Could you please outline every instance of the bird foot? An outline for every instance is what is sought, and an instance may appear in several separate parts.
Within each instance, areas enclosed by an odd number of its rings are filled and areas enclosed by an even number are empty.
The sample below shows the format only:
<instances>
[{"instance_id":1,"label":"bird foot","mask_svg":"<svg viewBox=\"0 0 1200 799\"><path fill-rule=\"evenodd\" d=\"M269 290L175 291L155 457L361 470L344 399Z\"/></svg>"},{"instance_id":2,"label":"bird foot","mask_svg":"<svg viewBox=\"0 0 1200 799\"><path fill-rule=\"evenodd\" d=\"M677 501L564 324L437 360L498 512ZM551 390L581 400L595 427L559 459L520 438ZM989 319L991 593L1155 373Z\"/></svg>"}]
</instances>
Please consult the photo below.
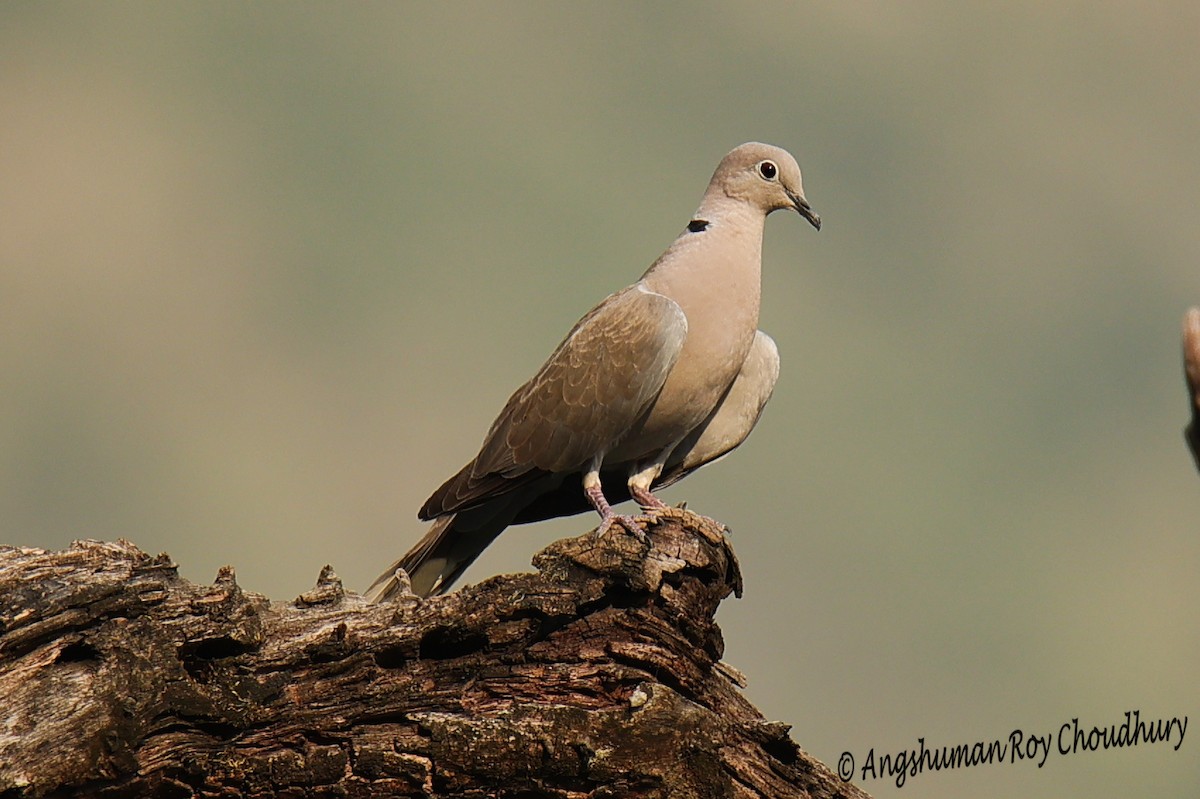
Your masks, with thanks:
<instances>
[{"instance_id":1,"label":"bird foot","mask_svg":"<svg viewBox=\"0 0 1200 799\"><path fill-rule=\"evenodd\" d=\"M643 510L650 511L666 509L669 506L657 497L647 489L630 484L629 489L631 497L636 501Z\"/></svg>"},{"instance_id":2,"label":"bird foot","mask_svg":"<svg viewBox=\"0 0 1200 799\"><path fill-rule=\"evenodd\" d=\"M718 546L725 543L725 539L733 531L721 522L707 516L702 515L686 509L686 502L679 505L647 510L641 517L652 523L658 523L664 519L670 519L687 520L689 526L696 530L710 543ZM700 520L700 524L695 524L696 520Z\"/></svg>"},{"instance_id":3,"label":"bird foot","mask_svg":"<svg viewBox=\"0 0 1200 799\"><path fill-rule=\"evenodd\" d=\"M595 530L595 535L598 537L606 534L614 524L623 527L640 541L644 543L649 541L643 529L644 518L618 514L614 511L606 499L598 482L584 487L585 493L591 503L601 517L601 523Z\"/></svg>"},{"instance_id":4,"label":"bird foot","mask_svg":"<svg viewBox=\"0 0 1200 799\"><path fill-rule=\"evenodd\" d=\"M614 525L622 527L640 541L644 543L648 541L648 537L642 527L643 518L615 513L610 513L603 518L600 524L595 530L596 538L608 533Z\"/></svg>"}]
</instances>

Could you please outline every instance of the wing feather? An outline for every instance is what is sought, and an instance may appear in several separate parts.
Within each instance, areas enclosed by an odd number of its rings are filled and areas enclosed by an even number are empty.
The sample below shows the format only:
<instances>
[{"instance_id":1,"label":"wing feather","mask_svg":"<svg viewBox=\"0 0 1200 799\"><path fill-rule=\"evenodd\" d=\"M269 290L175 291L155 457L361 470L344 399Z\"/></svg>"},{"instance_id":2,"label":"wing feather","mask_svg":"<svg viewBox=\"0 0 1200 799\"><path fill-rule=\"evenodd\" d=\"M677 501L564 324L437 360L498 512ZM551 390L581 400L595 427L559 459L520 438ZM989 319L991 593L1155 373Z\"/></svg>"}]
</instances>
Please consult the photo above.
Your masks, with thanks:
<instances>
[{"instance_id":1,"label":"wing feather","mask_svg":"<svg viewBox=\"0 0 1200 799\"><path fill-rule=\"evenodd\" d=\"M421 509L420 517L427 519L464 509L518 487L526 478L581 470L595 455L608 451L651 405L661 389L682 348L687 330L687 319L675 301L635 284L607 298L578 322L532 379L515 391L487 433L477 458L435 492Z\"/></svg>"}]
</instances>

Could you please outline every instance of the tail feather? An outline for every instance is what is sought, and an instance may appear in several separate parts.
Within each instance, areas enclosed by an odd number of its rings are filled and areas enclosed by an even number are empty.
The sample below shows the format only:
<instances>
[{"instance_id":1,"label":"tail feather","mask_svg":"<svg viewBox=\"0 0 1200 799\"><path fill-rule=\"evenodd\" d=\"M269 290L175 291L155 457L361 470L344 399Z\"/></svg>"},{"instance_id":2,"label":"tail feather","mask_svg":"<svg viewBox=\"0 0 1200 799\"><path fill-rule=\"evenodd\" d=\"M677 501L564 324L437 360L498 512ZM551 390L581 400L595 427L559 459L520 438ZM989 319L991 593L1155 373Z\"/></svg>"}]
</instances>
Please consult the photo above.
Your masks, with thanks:
<instances>
[{"instance_id":1,"label":"tail feather","mask_svg":"<svg viewBox=\"0 0 1200 799\"><path fill-rule=\"evenodd\" d=\"M468 510L437 517L428 531L417 544L376 581L367 593L375 592L373 601L387 601L403 593L404 584L397 576L397 569L406 572L413 594L424 597L445 593L483 551L512 522L516 509L526 500L517 497L517 502L504 498Z\"/></svg>"},{"instance_id":2,"label":"tail feather","mask_svg":"<svg viewBox=\"0 0 1200 799\"><path fill-rule=\"evenodd\" d=\"M474 553L454 553L454 549L460 549L459 542L455 540L456 530L455 526L456 514L450 514L436 519L430 529L412 549L388 568L371 586L366 593L376 602L390 601L402 593L406 587L419 596L426 597L443 592L467 567L490 541L484 542ZM396 573L401 570L408 576L406 581Z\"/></svg>"},{"instance_id":3,"label":"tail feather","mask_svg":"<svg viewBox=\"0 0 1200 799\"><path fill-rule=\"evenodd\" d=\"M544 492L556 489L562 479L562 475L543 475L528 480L516 490L508 492L472 508L438 516L421 540L372 584L366 593L376 602L388 601L404 593L406 582L397 576L398 569L406 572L412 593L422 597L444 594L492 541L511 524L519 511Z\"/></svg>"},{"instance_id":4,"label":"tail feather","mask_svg":"<svg viewBox=\"0 0 1200 799\"><path fill-rule=\"evenodd\" d=\"M435 519L430 529L415 546L378 578L368 591L376 602L390 601L404 592L406 582L413 593L421 597L428 597L444 593L483 551L507 526L507 520L500 521L490 514L482 518L469 512L443 516ZM407 582L397 574L399 569L407 575Z\"/></svg>"}]
</instances>

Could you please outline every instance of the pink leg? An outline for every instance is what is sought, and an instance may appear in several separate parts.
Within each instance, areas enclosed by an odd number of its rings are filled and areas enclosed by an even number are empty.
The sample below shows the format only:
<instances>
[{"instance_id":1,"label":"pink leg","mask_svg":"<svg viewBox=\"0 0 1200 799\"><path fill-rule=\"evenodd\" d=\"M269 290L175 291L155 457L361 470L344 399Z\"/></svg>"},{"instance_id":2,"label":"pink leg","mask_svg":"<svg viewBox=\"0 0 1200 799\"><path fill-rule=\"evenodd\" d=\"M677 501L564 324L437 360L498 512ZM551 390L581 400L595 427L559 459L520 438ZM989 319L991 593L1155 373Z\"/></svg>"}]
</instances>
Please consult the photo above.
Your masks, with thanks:
<instances>
[{"instance_id":1,"label":"pink leg","mask_svg":"<svg viewBox=\"0 0 1200 799\"><path fill-rule=\"evenodd\" d=\"M645 540L646 536L635 517L615 513L603 493L600 485L585 485L584 490L589 501L600 516L602 520L596 531L596 535L606 534L614 523L618 524L641 540Z\"/></svg>"},{"instance_id":2,"label":"pink leg","mask_svg":"<svg viewBox=\"0 0 1200 799\"><path fill-rule=\"evenodd\" d=\"M667 505L651 493L650 490L631 483L628 487L632 498L644 509L665 509Z\"/></svg>"}]
</instances>

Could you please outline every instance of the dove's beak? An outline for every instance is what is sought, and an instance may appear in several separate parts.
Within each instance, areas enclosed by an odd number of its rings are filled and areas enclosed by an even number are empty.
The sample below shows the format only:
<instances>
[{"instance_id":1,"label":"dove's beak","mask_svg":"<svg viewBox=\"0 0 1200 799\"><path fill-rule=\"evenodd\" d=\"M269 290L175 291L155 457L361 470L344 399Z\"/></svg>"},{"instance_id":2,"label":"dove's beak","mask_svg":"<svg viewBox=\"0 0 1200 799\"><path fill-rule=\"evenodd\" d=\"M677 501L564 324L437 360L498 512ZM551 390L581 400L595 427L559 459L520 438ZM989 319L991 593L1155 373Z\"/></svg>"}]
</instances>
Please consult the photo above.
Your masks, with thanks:
<instances>
[{"instance_id":1,"label":"dove's beak","mask_svg":"<svg viewBox=\"0 0 1200 799\"><path fill-rule=\"evenodd\" d=\"M808 202L803 196L789 192L788 195L798 213L808 221L815 229L820 230L821 226L821 218L811 207Z\"/></svg>"}]
</instances>

